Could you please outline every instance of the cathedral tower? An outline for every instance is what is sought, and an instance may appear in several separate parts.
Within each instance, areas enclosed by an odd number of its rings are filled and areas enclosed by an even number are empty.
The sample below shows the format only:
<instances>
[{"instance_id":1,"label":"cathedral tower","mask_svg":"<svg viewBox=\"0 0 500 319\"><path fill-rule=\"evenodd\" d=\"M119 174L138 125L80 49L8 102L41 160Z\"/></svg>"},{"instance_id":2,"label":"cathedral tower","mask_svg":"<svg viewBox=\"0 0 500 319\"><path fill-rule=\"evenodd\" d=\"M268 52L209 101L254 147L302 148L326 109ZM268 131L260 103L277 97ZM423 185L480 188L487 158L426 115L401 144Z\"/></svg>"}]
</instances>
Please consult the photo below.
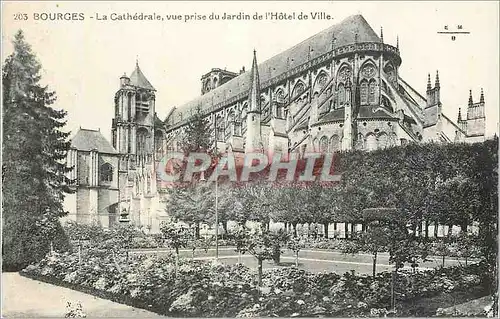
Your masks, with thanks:
<instances>
[{"instance_id":1,"label":"cathedral tower","mask_svg":"<svg viewBox=\"0 0 500 319\"><path fill-rule=\"evenodd\" d=\"M115 117L112 122L112 143L116 150L121 154L128 154L147 155L152 154L153 150L154 132L155 96L155 90L142 72L137 62L136 67L129 78L124 74L120 79L120 87L115 96Z\"/></svg>"},{"instance_id":2,"label":"cathedral tower","mask_svg":"<svg viewBox=\"0 0 500 319\"><path fill-rule=\"evenodd\" d=\"M261 122L260 88L260 84L258 68L256 56L256 51L254 50L253 62L251 71L250 86L248 101L249 108L246 119L247 125L245 148L245 152L262 151Z\"/></svg>"}]
</instances>

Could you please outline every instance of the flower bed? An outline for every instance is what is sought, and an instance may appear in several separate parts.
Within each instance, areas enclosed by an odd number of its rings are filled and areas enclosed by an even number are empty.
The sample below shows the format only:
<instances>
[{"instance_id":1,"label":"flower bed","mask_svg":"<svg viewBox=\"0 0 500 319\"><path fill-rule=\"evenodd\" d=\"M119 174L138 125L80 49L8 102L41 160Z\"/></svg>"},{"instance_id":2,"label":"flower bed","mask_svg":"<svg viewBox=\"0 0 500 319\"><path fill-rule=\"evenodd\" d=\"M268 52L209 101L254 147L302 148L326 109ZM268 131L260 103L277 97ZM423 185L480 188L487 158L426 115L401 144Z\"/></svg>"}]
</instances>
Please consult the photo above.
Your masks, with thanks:
<instances>
[{"instance_id":1,"label":"flower bed","mask_svg":"<svg viewBox=\"0 0 500 319\"><path fill-rule=\"evenodd\" d=\"M22 275L95 295L107 299L171 316L235 317L258 316L373 316L384 315L390 306L391 286L391 273L382 273L374 277L355 275L351 273L340 275L333 273L314 274L294 268L273 269L264 273L263 287L256 287L254 272L242 265L224 265L182 260L176 272L172 256L165 257L134 255L129 258L91 251L85 253L80 260L76 254L54 254L23 270ZM479 284L479 274L482 270L481 265L472 265L466 268L449 268L433 271L411 273L398 272L395 288L397 299L402 301L431 296L444 292L464 290Z\"/></svg>"}]
</instances>

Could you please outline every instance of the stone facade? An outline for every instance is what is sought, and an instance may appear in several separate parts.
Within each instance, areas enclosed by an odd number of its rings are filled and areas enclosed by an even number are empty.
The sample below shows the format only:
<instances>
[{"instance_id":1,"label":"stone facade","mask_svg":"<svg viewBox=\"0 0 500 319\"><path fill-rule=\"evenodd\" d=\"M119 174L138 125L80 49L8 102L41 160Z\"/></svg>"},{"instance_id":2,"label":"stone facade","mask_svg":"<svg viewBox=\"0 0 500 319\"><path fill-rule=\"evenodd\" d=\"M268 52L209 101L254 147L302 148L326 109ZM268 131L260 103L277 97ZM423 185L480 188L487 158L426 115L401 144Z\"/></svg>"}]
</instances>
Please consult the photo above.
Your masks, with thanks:
<instances>
[{"instance_id":1,"label":"stone facade","mask_svg":"<svg viewBox=\"0 0 500 319\"><path fill-rule=\"evenodd\" d=\"M116 209L122 221L129 221L156 231L161 221L165 219L162 186L155 173L155 165L168 152L178 149L179 138L195 109L200 107L212 127L218 150L239 153L251 151L292 152L302 155L306 152L331 152L353 149L372 150L415 142L472 142L484 140L485 128L484 93L476 104L470 96L465 119L460 112L456 124L442 113L439 77L437 71L433 88L429 74L425 98L402 79L398 71L402 62L398 42L395 46L384 43L382 31L378 36L361 15L354 15L260 64L254 51L252 67L249 73L242 69L239 74L215 68L201 77L201 95L185 105L171 109L164 121L160 120L155 113L155 90L137 65L130 78L125 75L120 78L120 86L115 96L115 117L112 122L112 146L116 151L119 194L116 198ZM93 203L96 195L82 190L81 198ZM92 210L91 204L80 204L79 210ZM99 207L101 193L97 193L97 202Z\"/></svg>"}]
</instances>

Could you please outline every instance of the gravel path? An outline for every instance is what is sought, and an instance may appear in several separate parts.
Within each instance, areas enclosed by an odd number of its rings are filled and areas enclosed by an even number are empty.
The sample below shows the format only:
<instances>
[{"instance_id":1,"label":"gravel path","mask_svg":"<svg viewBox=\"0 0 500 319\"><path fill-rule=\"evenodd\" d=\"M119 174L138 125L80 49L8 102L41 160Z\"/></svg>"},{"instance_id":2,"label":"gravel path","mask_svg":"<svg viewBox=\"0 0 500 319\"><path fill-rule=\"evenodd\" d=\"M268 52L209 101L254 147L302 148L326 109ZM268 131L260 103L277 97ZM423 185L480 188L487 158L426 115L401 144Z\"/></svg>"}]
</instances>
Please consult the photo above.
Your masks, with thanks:
<instances>
[{"instance_id":1,"label":"gravel path","mask_svg":"<svg viewBox=\"0 0 500 319\"><path fill-rule=\"evenodd\" d=\"M151 312L150 312L96 297L88 294L22 277L17 273L2 273L2 318L41 318L45 317L60 318L64 318L67 302L75 303L80 302L87 317L124 318L130 318L134 317L145 318L167 318Z\"/></svg>"}]
</instances>

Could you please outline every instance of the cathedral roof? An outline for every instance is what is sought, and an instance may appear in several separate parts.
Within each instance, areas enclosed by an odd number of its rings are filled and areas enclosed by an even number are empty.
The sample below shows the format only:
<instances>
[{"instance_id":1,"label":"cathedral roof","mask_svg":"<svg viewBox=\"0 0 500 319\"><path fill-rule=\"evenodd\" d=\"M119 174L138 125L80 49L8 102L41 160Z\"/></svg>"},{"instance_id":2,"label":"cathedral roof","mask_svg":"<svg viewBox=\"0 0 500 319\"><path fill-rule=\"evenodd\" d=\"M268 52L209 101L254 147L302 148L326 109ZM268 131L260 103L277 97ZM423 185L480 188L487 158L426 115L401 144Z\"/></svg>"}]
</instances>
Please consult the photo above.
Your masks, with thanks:
<instances>
[{"instance_id":1,"label":"cathedral roof","mask_svg":"<svg viewBox=\"0 0 500 319\"><path fill-rule=\"evenodd\" d=\"M357 42L381 42L380 38L361 15L353 15L305 40L298 44L274 56L258 65L258 69L261 83L262 83L306 62L311 59L331 51L334 38L336 47L343 46L348 44L355 43L357 35ZM249 90L251 82L251 72L245 72L224 84L201 96L177 108L172 114L174 117L174 123L180 120L179 112L185 113L194 108L201 104L204 110L212 106L238 94Z\"/></svg>"},{"instance_id":2,"label":"cathedral roof","mask_svg":"<svg viewBox=\"0 0 500 319\"><path fill-rule=\"evenodd\" d=\"M105 138L100 131L80 128L73 138L71 140L71 147L81 151L89 151L96 150L101 153L118 154L118 153L113 147Z\"/></svg>"},{"instance_id":3,"label":"cathedral roof","mask_svg":"<svg viewBox=\"0 0 500 319\"><path fill-rule=\"evenodd\" d=\"M140 69L138 62L137 61L135 70L132 73L130 77L130 84L140 88L143 88L151 90L155 90L155 89L147 79Z\"/></svg>"}]
</instances>

